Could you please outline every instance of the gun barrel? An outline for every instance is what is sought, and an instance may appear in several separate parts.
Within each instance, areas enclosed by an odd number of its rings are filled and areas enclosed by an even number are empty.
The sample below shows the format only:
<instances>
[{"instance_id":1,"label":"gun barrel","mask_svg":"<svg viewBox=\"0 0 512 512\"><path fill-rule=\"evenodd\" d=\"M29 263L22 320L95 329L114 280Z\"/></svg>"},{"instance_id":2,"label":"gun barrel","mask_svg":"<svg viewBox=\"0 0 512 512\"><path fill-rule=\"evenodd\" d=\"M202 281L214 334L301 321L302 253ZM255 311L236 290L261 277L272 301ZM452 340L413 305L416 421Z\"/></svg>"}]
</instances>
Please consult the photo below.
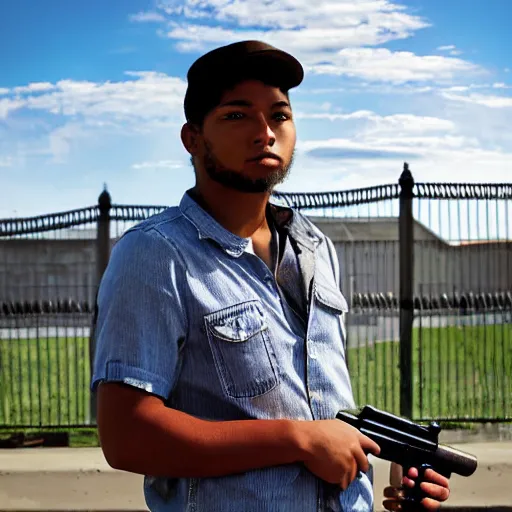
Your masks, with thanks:
<instances>
[{"instance_id":1,"label":"gun barrel","mask_svg":"<svg viewBox=\"0 0 512 512\"><path fill-rule=\"evenodd\" d=\"M470 454L445 445L438 445L436 452L436 459L441 462L442 465L446 464L446 467L450 468L451 472L467 477L472 475L477 470L477 458Z\"/></svg>"}]
</instances>

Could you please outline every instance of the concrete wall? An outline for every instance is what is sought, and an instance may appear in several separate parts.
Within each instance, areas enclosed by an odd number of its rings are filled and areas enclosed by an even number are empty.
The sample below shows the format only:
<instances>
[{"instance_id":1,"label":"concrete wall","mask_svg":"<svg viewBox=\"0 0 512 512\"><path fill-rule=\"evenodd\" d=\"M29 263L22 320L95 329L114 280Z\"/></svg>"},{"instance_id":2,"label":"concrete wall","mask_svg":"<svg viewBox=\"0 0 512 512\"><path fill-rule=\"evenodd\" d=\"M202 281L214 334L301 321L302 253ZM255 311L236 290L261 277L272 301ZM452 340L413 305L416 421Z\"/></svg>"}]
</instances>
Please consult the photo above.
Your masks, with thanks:
<instances>
[{"instance_id":1,"label":"concrete wall","mask_svg":"<svg viewBox=\"0 0 512 512\"><path fill-rule=\"evenodd\" d=\"M471 292L476 293L483 293L512 290L512 243L488 243L465 246L452 246L438 241L426 242L415 242L415 280L414 291L415 295L434 295ZM335 247L338 255L341 271L343 292L347 295L354 293L392 293L397 295L399 291L399 242L376 242L336 242Z\"/></svg>"},{"instance_id":2,"label":"concrete wall","mask_svg":"<svg viewBox=\"0 0 512 512\"><path fill-rule=\"evenodd\" d=\"M64 298L93 301L95 293L96 243L94 239L58 240L17 240L0 240L0 301L16 301ZM474 244L463 246L452 246L441 240L422 226L415 225L415 295L424 295L459 292L494 292L512 289L512 242ZM354 293L391 293L399 295L399 250L397 221L388 225L381 224L381 231L372 225L373 235L383 237L383 231L387 230L386 237L396 239L386 240L346 240L346 230L334 222L322 223L319 227L333 239L340 263L343 291L347 297Z\"/></svg>"},{"instance_id":3,"label":"concrete wall","mask_svg":"<svg viewBox=\"0 0 512 512\"><path fill-rule=\"evenodd\" d=\"M28 239L20 240L0 240L0 300L28 301L71 297L77 300L93 300L95 292L94 280L96 259L96 248L94 240L52 240L44 239L34 240Z\"/></svg>"}]
</instances>

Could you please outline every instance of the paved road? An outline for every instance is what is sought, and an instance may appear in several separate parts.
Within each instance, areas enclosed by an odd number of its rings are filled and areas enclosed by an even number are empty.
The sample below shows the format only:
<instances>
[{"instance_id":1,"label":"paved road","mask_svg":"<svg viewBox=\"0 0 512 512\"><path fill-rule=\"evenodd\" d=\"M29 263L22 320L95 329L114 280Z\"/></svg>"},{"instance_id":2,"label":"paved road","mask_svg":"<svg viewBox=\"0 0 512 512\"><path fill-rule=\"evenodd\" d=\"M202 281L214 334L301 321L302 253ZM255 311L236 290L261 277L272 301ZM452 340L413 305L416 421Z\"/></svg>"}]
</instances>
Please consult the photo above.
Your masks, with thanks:
<instances>
[{"instance_id":1,"label":"paved road","mask_svg":"<svg viewBox=\"0 0 512 512\"><path fill-rule=\"evenodd\" d=\"M12 450L0 450L0 511L47 511L51 510L100 511L147 511L142 492L142 477L114 470L108 466L99 448L31 448ZM508 507L512 507L512 442L504 441L453 445L458 448L474 454L479 458L479 467L471 478L463 478L456 475L452 478L452 495L447 505L454 507ZM381 503L382 490L389 482L389 464L374 458L375 476L376 512L383 510Z\"/></svg>"}]
</instances>

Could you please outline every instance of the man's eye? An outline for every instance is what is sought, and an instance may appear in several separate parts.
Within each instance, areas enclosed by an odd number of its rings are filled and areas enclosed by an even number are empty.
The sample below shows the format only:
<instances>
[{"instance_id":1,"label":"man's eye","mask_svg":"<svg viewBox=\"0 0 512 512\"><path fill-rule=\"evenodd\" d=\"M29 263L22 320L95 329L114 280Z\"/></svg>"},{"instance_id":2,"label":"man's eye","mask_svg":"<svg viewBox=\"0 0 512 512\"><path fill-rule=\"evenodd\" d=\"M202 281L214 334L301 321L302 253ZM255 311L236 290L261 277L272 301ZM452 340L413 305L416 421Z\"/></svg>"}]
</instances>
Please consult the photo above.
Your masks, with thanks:
<instances>
[{"instance_id":1,"label":"man's eye","mask_svg":"<svg viewBox=\"0 0 512 512\"><path fill-rule=\"evenodd\" d=\"M285 121L289 119L290 119L290 117L287 113L283 112L275 112L273 116L274 119L280 121Z\"/></svg>"},{"instance_id":2,"label":"man's eye","mask_svg":"<svg viewBox=\"0 0 512 512\"><path fill-rule=\"evenodd\" d=\"M226 114L224 117L224 119L229 120L233 120L242 119L244 116L245 115L241 112L233 112Z\"/></svg>"}]
</instances>

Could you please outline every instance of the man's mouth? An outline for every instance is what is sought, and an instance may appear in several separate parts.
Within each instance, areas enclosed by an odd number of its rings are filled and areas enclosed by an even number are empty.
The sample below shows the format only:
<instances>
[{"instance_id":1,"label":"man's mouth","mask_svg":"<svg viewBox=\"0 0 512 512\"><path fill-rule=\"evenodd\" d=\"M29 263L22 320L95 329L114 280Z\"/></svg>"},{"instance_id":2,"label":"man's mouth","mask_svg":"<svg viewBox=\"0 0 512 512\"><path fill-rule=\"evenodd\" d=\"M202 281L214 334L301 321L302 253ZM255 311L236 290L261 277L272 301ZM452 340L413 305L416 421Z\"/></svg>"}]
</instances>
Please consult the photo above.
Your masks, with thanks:
<instances>
[{"instance_id":1,"label":"man's mouth","mask_svg":"<svg viewBox=\"0 0 512 512\"><path fill-rule=\"evenodd\" d=\"M264 152L259 154L252 158L249 158L249 162L257 162L261 160L271 159L276 160L281 163L281 157L277 155L274 153L270 153L266 151Z\"/></svg>"},{"instance_id":2,"label":"man's mouth","mask_svg":"<svg viewBox=\"0 0 512 512\"><path fill-rule=\"evenodd\" d=\"M277 155L273 153L269 152L263 152L252 158L248 159L248 162L252 162L259 163L265 165L269 165L274 166L282 163L282 159Z\"/></svg>"}]
</instances>

